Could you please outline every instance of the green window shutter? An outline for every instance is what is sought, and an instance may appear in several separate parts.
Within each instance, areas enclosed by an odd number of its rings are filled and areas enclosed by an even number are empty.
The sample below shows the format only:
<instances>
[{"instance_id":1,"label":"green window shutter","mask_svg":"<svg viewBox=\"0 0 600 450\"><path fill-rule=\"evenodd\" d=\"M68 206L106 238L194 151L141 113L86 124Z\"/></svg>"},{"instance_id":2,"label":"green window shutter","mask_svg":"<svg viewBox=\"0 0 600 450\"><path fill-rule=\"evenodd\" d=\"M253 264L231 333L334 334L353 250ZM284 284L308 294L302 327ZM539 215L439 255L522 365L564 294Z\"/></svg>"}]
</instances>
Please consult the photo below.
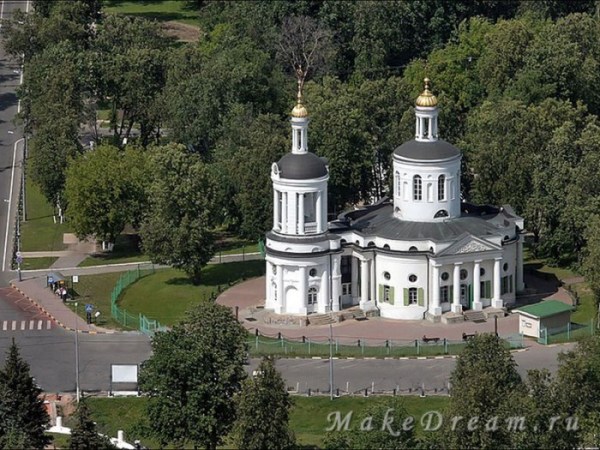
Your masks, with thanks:
<instances>
[{"instance_id":1,"label":"green window shutter","mask_svg":"<svg viewBox=\"0 0 600 450\"><path fill-rule=\"evenodd\" d=\"M513 275L510 275L509 278L509 292L512 293L513 291Z\"/></svg>"},{"instance_id":2,"label":"green window shutter","mask_svg":"<svg viewBox=\"0 0 600 450\"><path fill-rule=\"evenodd\" d=\"M489 280L485 282L485 298L491 298L491 281Z\"/></svg>"},{"instance_id":3,"label":"green window shutter","mask_svg":"<svg viewBox=\"0 0 600 450\"><path fill-rule=\"evenodd\" d=\"M389 303L392 305L394 305L394 287L391 287L390 285L389 292Z\"/></svg>"},{"instance_id":4,"label":"green window shutter","mask_svg":"<svg viewBox=\"0 0 600 450\"><path fill-rule=\"evenodd\" d=\"M448 287L449 291L449 302L452 303L453 301L453 285L451 285Z\"/></svg>"},{"instance_id":5,"label":"green window shutter","mask_svg":"<svg viewBox=\"0 0 600 450\"><path fill-rule=\"evenodd\" d=\"M418 288L417 294L418 294L417 298L419 307L420 306L424 306L424 292L423 288Z\"/></svg>"},{"instance_id":6,"label":"green window shutter","mask_svg":"<svg viewBox=\"0 0 600 450\"><path fill-rule=\"evenodd\" d=\"M408 288L404 288L404 306L408 306L409 304L409 292Z\"/></svg>"},{"instance_id":7,"label":"green window shutter","mask_svg":"<svg viewBox=\"0 0 600 450\"><path fill-rule=\"evenodd\" d=\"M384 297L384 286L380 284L379 287L379 291L378 300L379 302L383 302L385 300Z\"/></svg>"}]
</instances>

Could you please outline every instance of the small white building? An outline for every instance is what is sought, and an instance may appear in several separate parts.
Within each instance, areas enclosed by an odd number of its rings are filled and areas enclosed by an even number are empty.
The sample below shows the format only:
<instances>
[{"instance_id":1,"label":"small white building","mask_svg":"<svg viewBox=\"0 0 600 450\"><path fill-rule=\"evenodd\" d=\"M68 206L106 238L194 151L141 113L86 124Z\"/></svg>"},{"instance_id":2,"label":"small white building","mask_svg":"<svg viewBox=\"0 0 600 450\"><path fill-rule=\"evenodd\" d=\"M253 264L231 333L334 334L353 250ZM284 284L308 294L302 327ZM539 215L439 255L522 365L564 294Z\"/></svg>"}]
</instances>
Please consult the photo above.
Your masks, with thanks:
<instances>
[{"instance_id":1,"label":"small white building","mask_svg":"<svg viewBox=\"0 0 600 450\"><path fill-rule=\"evenodd\" d=\"M438 105L426 78L425 88L416 101L415 139L400 145L393 153L394 188L390 198L383 198L378 203L343 213L335 221L327 222L327 186L329 171L327 161L308 151L308 114L299 94L297 103L292 112L292 150L272 166L274 214L273 229L266 235L266 308L280 314L299 314L324 313L358 305L364 310L378 310L382 317L397 319L427 319L438 322L446 311L460 314L466 310L500 309L515 301L516 292L523 289L523 252L521 232L524 221L509 207L478 206L461 201L460 189L461 151L451 144L438 138Z\"/></svg>"},{"instance_id":2,"label":"small white building","mask_svg":"<svg viewBox=\"0 0 600 450\"><path fill-rule=\"evenodd\" d=\"M545 333L553 334L551 332L557 330L566 331L570 324L571 314L573 307L560 301L554 300L548 300L534 304L521 307L515 310L520 315L519 326L519 332L526 336L538 338L544 337L548 334L542 335L542 330L546 330Z\"/></svg>"}]
</instances>

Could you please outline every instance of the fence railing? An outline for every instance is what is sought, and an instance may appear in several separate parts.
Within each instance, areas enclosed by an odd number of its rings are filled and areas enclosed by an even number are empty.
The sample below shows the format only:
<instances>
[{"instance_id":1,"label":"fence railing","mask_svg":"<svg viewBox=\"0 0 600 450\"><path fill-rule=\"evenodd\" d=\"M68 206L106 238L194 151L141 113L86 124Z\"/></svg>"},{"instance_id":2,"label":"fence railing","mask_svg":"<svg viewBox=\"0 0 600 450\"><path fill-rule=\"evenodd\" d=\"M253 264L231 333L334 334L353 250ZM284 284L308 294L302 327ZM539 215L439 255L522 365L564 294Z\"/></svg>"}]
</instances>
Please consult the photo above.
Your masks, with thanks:
<instances>
[{"instance_id":1,"label":"fence railing","mask_svg":"<svg viewBox=\"0 0 600 450\"><path fill-rule=\"evenodd\" d=\"M152 319L147 318L144 314L138 313L137 314L129 312L125 309L118 306L118 300L123 291L130 285L141 278L148 275L155 273L154 265L139 265L136 269L123 273L116 283L111 294L111 316L123 326L128 328L137 329L147 334L152 334L157 331L167 329L157 321Z\"/></svg>"},{"instance_id":2,"label":"fence railing","mask_svg":"<svg viewBox=\"0 0 600 450\"><path fill-rule=\"evenodd\" d=\"M553 343L558 343L571 341L580 338L594 335L596 330L595 327L595 322L593 318L591 318L589 324L569 323L564 326L552 328L541 327L540 332L540 336L537 341L540 343L546 345Z\"/></svg>"},{"instance_id":3,"label":"fence railing","mask_svg":"<svg viewBox=\"0 0 600 450\"><path fill-rule=\"evenodd\" d=\"M412 340L389 340L354 338L334 338L330 341L328 337L309 337L291 338L280 335L274 336L257 335L248 338L249 353L253 356L275 355L280 356L315 356L328 357L331 351L334 356L349 357L402 357L459 354L467 344L465 340L457 340L441 339L436 342L424 342L420 339ZM512 336L503 337L506 347L511 349L523 347L523 337L520 333Z\"/></svg>"}]
</instances>

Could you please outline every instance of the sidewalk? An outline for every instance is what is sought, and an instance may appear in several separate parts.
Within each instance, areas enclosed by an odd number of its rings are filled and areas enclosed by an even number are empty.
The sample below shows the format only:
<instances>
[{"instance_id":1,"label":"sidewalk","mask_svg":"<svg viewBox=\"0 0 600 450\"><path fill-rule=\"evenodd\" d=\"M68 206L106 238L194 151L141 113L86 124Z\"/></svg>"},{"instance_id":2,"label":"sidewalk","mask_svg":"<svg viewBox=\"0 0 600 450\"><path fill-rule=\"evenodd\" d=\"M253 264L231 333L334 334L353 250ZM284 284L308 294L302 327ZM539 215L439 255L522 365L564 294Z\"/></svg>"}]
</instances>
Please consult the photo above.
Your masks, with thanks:
<instances>
[{"instance_id":1,"label":"sidewalk","mask_svg":"<svg viewBox=\"0 0 600 450\"><path fill-rule=\"evenodd\" d=\"M93 325L89 325L66 306L50 289L46 287L46 277L43 275L34 278L30 278L24 281L12 280L11 285L27 298L60 326L70 331L78 330L79 332L92 334L103 333L114 333L114 330L109 330Z\"/></svg>"}]
</instances>

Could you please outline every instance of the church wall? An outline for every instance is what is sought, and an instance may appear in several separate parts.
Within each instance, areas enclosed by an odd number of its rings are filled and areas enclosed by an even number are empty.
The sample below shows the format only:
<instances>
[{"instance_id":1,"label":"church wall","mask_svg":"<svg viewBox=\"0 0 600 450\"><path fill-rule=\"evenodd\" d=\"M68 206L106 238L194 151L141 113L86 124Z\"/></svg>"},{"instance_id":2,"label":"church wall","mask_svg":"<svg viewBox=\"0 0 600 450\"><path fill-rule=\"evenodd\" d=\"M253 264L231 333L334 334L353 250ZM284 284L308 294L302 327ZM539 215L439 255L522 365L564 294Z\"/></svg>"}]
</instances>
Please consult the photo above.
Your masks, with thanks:
<instances>
[{"instance_id":1,"label":"church wall","mask_svg":"<svg viewBox=\"0 0 600 450\"><path fill-rule=\"evenodd\" d=\"M511 277L512 289L508 292L502 295L505 305L514 303L516 299L516 275L517 263L516 256L517 245L516 241L513 241L503 246L503 258L501 264L501 277L507 276ZM508 264L508 270L504 271L504 263Z\"/></svg>"}]
</instances>

